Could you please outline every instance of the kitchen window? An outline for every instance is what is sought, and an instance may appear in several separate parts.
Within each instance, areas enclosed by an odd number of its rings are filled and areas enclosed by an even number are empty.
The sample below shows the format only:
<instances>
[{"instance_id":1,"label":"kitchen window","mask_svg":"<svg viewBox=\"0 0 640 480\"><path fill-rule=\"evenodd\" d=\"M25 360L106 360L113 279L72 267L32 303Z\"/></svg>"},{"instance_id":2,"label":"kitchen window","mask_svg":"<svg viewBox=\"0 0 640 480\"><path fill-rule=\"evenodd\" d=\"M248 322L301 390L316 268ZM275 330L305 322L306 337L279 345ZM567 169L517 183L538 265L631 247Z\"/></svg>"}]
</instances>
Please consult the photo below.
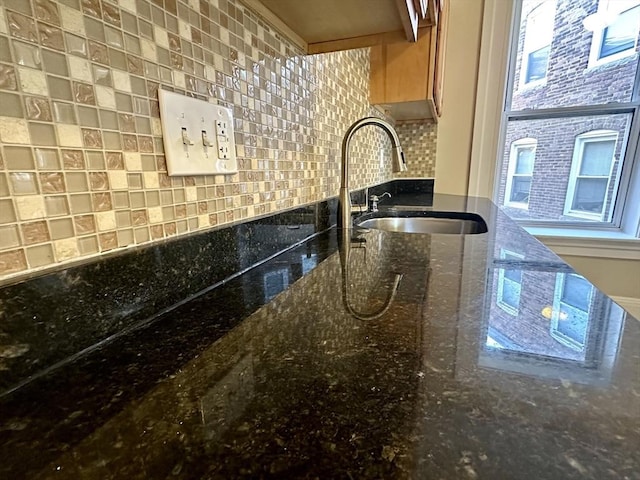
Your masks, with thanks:
<instances>
[{"instance_id":1,"label":"kitchen window","mask_svg":"<svg viewBox=\"0 0 640 480\"><path fill-rule=\"evenodd\" d=\"M604 42L604 53L614 57L613 49L627 45L628 25L640 0L619 0L628 7L608 16L609 23L600 29L601 38L584 27L589 13L603 8L597 0L570 1L517 0L512 31L507 84L502 122L499 159L494 190L494 199L508 215L526 227L534 227L540 232L542 228L569 231L582 236L588 230L609 230L613 236L622 233L638 237L640 221L640 151L640 75L638 71L638 48L637 39L624 61L616 62L609 61L593 69L589 64L593 42ZM527 79L531 53L540 46L528 39L532 18L543 18L545 10L547 18L554 18L550 35L540 27L538 42L549 42L549 53L544 82L535 88L521 88Z\"/></svg>"},{"instance_id":2,"label":"kitchen window","mask_svg":"<svg viewBox=\"0 0 640 480\"><path fill-rule=\"evenodd\" d=\"M498 272L497 305L506 312L512 315L517 315L519 310L520 298L522 287L522 269L510 268L505 269L501 268ZM513 260L517 262L523 260L524 256L501 248L500 255L501 260Z\"/></svg>"},{"instance_id":3,"label":"kitchen window","mask_svg":"<svg viewBox=\"0 0 640 480\"><path fill-rule=\"evenodd\" d=\"M604 212L611 183L615 149L618 133L611 131L597 131L578 136L576 140L565 209L566 215L572 215L600 221Z\"/></svg>"},{"instance_id":4,"label":"kitchen window","mask_svg":"<svg viewBox=\"0 0 640 480\"><path fill-rule=\"evenodd\" d=\"M506 190L505 204L518 208L527 208L528 206L533 174L536 147L537 143L535 139L529 138L514 141L511 150Z\"/></svg>"},{"instance_id":5,"label":"kitchen window","mask_svg":"<svg viewBox=\"0 0 640 480\"><path fill-rule=\"evenodd\" d=\"M553 32L555 8L555 0L547 0L537 6L528 14L526 22L524 43L523 64L523 71L521 85L528 85L543 82L547 75L547 69Z\"/></svg>"}]
</instances>

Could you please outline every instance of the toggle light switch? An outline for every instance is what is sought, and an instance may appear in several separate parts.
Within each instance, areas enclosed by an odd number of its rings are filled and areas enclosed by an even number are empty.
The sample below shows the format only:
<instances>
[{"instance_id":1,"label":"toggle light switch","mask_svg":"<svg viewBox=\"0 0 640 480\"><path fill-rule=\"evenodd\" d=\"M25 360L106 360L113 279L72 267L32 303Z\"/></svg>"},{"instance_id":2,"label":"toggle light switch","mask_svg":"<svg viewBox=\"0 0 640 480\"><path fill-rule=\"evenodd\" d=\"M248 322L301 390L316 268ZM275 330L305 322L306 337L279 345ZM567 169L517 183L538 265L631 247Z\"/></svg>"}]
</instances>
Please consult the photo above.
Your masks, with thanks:
<instances>
[{"instance_id":1,"label":"toggle light switch","mask_svg":"<svg viewBox=\"0 0 640 480\"><path fill-rule=\"evenodd\" d=\"M159 94L160 111L165 154L169 175L231 174L238 172L233 127L233 117L229 109L205 101L160 89ZM199 131L202 139L194 142Z\"/></svg>"},{"instance_id":2,"label":"toggle light switch","mask_svg":"<svg viewBox=\"0 0 640 480\"><path fill-rule=\"evenodd\" d=\"M194 145L194 142L190 139L188 135L187 130L184 126L182 129L182 140L184 145Z\"/></svg>"},{"instance_id":3,"label":"toggle light switch","mask_svg":"<svg viewBox=\"0 0 640 480\"><path fill-rule=\"evenodd\" d=\"M208 138L207 133L205 130L202 130L202 142L205 147L213 147L215 146L213 142Z\"/></svg>"}]
</instances>

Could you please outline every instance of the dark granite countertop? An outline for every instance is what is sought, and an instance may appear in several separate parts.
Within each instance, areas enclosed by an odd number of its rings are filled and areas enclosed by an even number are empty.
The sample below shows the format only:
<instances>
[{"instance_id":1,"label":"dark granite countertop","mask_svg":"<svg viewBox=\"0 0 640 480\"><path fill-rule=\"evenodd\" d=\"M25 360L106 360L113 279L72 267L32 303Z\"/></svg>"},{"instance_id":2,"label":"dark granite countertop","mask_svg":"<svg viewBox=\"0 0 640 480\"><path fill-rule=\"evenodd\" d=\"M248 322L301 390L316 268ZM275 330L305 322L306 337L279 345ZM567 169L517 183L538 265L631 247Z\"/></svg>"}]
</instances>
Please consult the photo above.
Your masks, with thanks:
<instances>
[{"instance_id":1,"label":"dark granite countertop","mask_svg":"<svg viewBox=\"0 0 640 480\"><path fill-rule=\"evenodd\" d=\"M490 232L477 235L421 235L357 230L351 242L344 242L335 227L97 347L0 396L0 478L146 479L167 478L261 478L608 479L640 479L640 324L486 200L435 195L432 209L478 213L486 220Z\"/></svg>"}]
</instances>

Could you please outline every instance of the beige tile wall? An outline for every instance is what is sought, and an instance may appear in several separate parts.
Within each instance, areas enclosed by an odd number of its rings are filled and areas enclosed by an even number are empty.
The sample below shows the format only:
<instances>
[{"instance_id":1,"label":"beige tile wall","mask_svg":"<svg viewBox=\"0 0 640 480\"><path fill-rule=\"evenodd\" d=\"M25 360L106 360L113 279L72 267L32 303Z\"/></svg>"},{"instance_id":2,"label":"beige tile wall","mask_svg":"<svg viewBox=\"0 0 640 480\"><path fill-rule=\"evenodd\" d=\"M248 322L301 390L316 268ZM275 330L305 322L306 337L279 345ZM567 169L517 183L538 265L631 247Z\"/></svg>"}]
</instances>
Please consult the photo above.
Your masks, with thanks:
<instances>
[{"instance_id":1,"label":"beige tile wall","mask_svg":"<svg viewBox=\"0 0 640 480\"><path fill-rule=\"evenodd\" d=\"M74 260L269 213L335 196L339 187L340 138L351 122L363 116L377 114L368 104L368 50L357 50L317 56L304 56L236 0L0 0L0 281ZM229 176L168 177L164 159L157 99L158 88L173 90L233 108L240 173ZM386 142L378 133L363 129L354 145L355 167L352 171L354 186L366 186L392 177L387 161L382 169L379 151ZM430 164L413 161L409 151L409 163L417 172L409 176L432 176ZM433 149L435 131L419 137Z\"/></svg>"},{"instance_id":2,"label":"beige tile wall","mask_svg":"<svg viewBox=\"0 0 640 480\"><path fill-rule=\"evenodd\" d=\"M432 121L412 121L397 123L396 128L406 159L408 170L396 175L398 177L408 177L435 178L435 172L437 124Z\"/></svg>"}]
</instances>

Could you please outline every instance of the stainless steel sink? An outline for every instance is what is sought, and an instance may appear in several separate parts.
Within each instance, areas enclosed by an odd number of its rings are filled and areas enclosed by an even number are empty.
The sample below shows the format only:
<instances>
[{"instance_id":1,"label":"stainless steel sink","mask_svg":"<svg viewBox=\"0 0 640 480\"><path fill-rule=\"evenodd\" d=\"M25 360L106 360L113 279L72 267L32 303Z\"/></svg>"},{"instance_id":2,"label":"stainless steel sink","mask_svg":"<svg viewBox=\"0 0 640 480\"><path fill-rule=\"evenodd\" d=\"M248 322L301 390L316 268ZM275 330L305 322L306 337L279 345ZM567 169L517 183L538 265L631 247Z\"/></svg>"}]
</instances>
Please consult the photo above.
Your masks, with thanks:
<instances>
[{"instance_id":1,"label":"stainless steel sink","mask_svg":"<svg viewBox=\"0 0 640 480\"><path fill-rule=\"evenodd\" d=\"M394 215L374 214L366 215L355 221L357 227L383 230L393 232L428 234L455 234L460 235L486 233L488 228L481 216L475 214L459 212L448 212L402 211Z\"/></svg>"}]
</instances>

